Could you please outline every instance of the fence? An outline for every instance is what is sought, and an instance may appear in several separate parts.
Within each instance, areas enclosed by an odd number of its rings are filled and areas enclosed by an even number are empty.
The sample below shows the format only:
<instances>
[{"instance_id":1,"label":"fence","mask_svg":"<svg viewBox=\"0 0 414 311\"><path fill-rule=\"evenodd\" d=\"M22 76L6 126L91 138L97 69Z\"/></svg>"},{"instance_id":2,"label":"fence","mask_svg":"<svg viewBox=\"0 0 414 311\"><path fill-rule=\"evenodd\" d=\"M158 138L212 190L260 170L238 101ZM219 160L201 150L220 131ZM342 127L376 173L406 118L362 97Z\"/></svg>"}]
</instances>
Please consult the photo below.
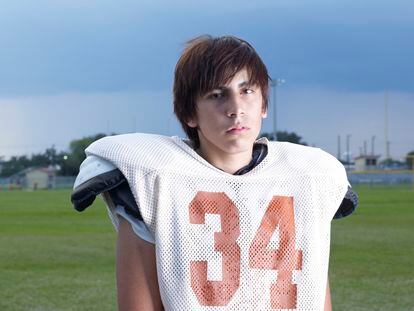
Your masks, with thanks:
<instances>
[{"instance_id":1,"label":"fence","mask_svg":"<svg viewBox=\"0 0 414 311\"><path fill-rule=\"evenodd\" d=\"M363 184L367 184L372 186L375 185L414 185L414 171L373 171L371 172L348 172L348 178L349 182L353 185Z\"/></svg>"},{"instance_id":2,"label":"fence","mask_svg":"<svg viewBox=\"0 0 414 311\"><path fill-rule=\"evenodd\" d=\"M56 176L51 180L50 187L50 188L55 189L72 188L76 178L76 176ZM17 183L9 178L0 178L0 191L2 190L6 191L7 190L33 190L33 188L30 188L26 187L24 182L22 183Z\"/></svg>"},{"instance_id":3,"label":"fence","mask_svg":"<svg viewBox=\"0 0 414 311\"><path fill-rule=\"evenodd\" d=\"M74 183L76 178L76 176L56 176L55 179L55 189L69 188L73 188Z\"/></svg>"},{"instance_id":4,"label":"fence","mask_svg":"<svg viewBox=\"0 0 414 311\"><path fill-rule=\"evenodd\" d=\"M350 171L348 174L348 178L349 182L353 185L365 184L373 186L376 185L410 185L414 187L414 171L378 171L358 172L354 172ZM53 188L56 189L68 188L72 188L76 178L76 176L56 176L54 179ZM0 178L0 190L9 190L20 189L23 187L11 183L9 178Z\"/></svg>"}]
</instances>

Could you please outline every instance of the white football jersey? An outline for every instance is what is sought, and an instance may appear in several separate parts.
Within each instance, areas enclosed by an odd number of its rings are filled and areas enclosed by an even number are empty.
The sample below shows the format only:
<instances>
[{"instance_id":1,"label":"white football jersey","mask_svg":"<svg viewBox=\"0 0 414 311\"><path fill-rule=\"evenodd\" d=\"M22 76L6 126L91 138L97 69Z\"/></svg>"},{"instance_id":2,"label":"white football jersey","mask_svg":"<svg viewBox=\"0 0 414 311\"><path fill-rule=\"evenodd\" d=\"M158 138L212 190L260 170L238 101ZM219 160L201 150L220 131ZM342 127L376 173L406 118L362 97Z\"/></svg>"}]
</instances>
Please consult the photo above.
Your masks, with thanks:
<instances>
[{"instance_id":1,"label":"white football jersey","mask_svg":"<svg viewBox=\"0 0 414 311\"><path fill-rule=\"evenodd\" d=\"M330 246L330 223L349 186L344 168L335 158L319 149L283 142L268 142L265 138L258 142L268 144L268 153L264 160L247 174L236 176L227 173L213 166L197 154L186 141L180 138L146 134L129 134L103 138L87 148L86 153L109 161L123 172L129 184L145 223L155 239L158 279L162 301L166 310L323 310L325 298Z\"/></svg>"}]
</instances>

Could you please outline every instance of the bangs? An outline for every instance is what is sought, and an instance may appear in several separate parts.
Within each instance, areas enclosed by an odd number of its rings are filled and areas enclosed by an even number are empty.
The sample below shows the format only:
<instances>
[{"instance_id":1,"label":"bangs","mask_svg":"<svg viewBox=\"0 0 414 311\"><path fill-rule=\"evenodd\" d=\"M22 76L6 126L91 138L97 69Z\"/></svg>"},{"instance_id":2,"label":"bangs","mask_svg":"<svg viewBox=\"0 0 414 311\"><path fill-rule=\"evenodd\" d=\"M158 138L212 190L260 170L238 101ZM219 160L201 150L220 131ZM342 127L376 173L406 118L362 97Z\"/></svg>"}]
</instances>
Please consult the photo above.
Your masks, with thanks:
<instances>
[{"instance_id":1,"label":"bangs","mask_svg":"<svg viewBox=\"0 0 414 311\"><path fill-rule=\"evenodd\" d=\"M204 61L199 63L195 72L198 76L192 81L198 81L198 85L193 85L200 97L212 90L220 87L226 84L241 70L246 69L249 77L248 84L260 86L267 85L269 77L265 66L253 48L246 42L234 37L224 37L214 40L211 44L205 51Z\"/></svg>"}]
</instances>

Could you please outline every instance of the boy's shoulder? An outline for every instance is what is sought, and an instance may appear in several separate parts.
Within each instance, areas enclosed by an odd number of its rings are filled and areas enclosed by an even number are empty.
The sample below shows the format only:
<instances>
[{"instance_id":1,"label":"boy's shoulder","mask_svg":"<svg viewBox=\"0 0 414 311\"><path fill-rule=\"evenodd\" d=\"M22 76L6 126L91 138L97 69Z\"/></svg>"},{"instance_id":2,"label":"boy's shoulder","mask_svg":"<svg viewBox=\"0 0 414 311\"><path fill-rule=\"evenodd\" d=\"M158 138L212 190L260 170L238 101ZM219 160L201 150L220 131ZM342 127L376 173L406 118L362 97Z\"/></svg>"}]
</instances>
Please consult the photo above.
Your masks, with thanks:
<instances>
[{"instance_id":1,"label":"boy's shoulder","mask_svg":"<svg viewBox=\"0 0 414 311\"><path fill-rule=\"evenodd\" d=\"M179 157L185 156L185 151L183 154L180 144L185 144L181 138L154 134L140 133L131 133L104 137L92 143L85 151L87 156L93 155L111 162L117 167L125 166L130 168L137 167L143 167L147 169L159 169L171 164Z\"/></svg>"},{"instance_id":2,"label":"boy's shoulder","mask_svg":"<svg viewBox=\"0 0 414 311\"><path fill-rule=\"evenodd\" d=\"M345 170L343 164L339 161L334 156L319 148L287 142L268 142L269 150L270 151L275 153L278 164L291 173L297 173L301 175L305 174L320 175L344 174Z\"/></svg>"},{"instance_id":3,"label":"boy's shoulder","mask_svg":"<svg viewBox=\"0 0 414 311\"><path fill-rule=\"evenodd\" d=\"M162 143L163 141L167 142L173 138L162 135L146 133L129 133L127 134L123 134L108 136L106 136L92 143L87 149L93 148L102 147L102 146L106 148L110 145L119 145L117 146L126 145L133 146L144 143L156 143L154 142Z\"/></svg>"}]
</instances>

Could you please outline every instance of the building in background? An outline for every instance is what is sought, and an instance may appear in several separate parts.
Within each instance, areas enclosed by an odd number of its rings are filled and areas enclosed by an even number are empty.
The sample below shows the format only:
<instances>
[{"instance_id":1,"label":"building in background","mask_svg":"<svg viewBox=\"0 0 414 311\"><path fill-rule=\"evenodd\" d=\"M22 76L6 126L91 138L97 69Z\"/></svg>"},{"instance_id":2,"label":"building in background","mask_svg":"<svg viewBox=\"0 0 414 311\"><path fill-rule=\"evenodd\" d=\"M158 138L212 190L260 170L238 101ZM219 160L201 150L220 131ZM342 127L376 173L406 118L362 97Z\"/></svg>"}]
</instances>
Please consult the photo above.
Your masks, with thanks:
<instances>
[{"instance_id":1,"label":"building in background","mask_svg":"<svg viewBox=\"0 0 414 311\"><path fill-rule=\"evenodd\" d=\"M41 189L51 189L55 188L56 176L56 169L51 167L42 167L38 168L32 167L24 170L9 177L9 183L17 187L18 188L34 190Z\"/></svg>"},{"instance_id":2,"label":"building in background","mask_svg":"<svg viewBox=\"0 0 414 311\"><path fill-rule=\"evenodd\" d=\"M380 156L376 155L360 155L354 159L355 161L355 171L367 171L374 170L378 169L378 160Z\"/></svg>"}]
</instances>

